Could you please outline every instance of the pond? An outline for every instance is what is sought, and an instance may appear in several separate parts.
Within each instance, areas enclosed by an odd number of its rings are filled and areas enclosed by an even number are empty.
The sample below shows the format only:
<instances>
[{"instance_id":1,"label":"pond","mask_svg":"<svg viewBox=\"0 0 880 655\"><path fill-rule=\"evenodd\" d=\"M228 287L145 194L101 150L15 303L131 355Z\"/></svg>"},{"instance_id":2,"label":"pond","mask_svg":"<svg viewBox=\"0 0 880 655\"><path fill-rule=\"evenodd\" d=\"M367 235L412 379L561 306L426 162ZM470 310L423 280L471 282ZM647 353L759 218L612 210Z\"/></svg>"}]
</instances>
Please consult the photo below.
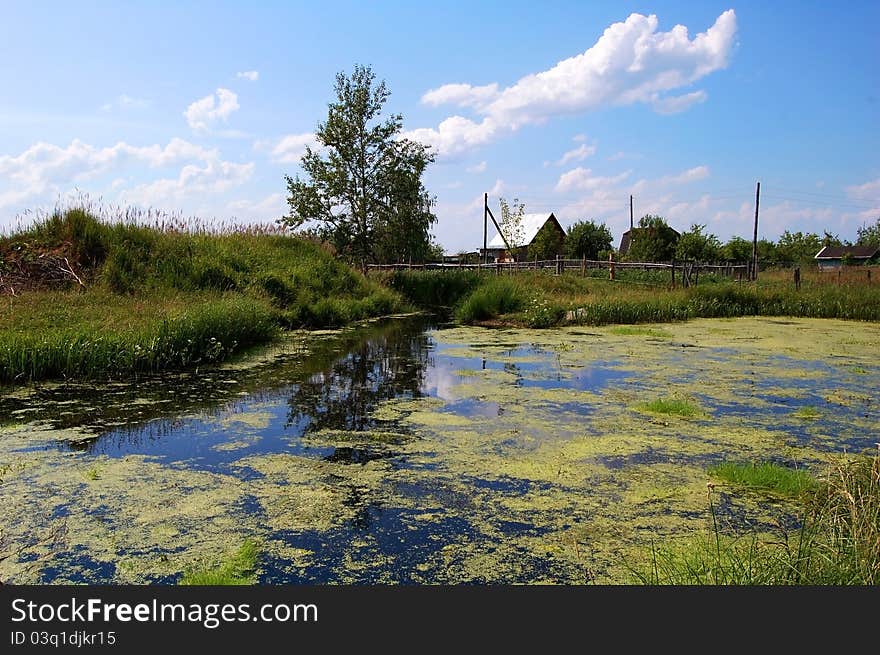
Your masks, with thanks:
<instances>
[{"instance_id":1,"label":"pond","mask_svg":"<svg viewBox=\"0 0 880 655\"><path fill-rule=\"evenodd\" d=\"M288 334L280 343L220 367L124 382L46 385L0 389L0 579L15 583L176 583L184 571L218 560L252 537L260 542L259 583L447 584L628 582L654 543L682 539L709 529L706 467L721 460L767 461L819 471L830 454L873 449L877 443L880 325L826 320L747 318L644 326L531 330L443 326L424 317L392 318L352 329ZM798 525L795 507L720 487L716 504L723 529L731 533L768 532ZM684 400L697 411L688 417L653 412L649 403L658 399Z\"/></svg>"}]
</instances>

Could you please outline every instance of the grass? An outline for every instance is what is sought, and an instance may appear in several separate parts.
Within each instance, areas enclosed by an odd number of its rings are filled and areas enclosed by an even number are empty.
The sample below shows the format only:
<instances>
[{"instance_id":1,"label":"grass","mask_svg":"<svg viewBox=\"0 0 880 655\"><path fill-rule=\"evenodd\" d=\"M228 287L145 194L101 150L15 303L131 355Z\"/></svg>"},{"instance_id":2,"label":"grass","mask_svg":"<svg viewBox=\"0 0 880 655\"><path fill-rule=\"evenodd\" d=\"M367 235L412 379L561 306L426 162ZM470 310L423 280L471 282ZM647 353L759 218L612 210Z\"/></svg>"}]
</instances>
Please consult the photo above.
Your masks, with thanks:
<instances>
[{"instance_id":1,"label":"grass","mask_svg":"<svg viewBox=\"0 0 880 655\"><path fill-rule=\"evenodd\" d=\"M473 323L503 316L507 322L534 327L548 327L564 324L603 325L677 321L698 318L750 316L788 316L880 321L880 284L868 284L865 277L855 277L851 283L831 284L830 277L806 276L799 291L795 291L788 272L764 273L757 283L743 283L714 276L701 276L700 285L685 289L669 289L665 278L654 279L649 271L639 280L610 280L571 273L555 276L538 270L500 276L490 272L460 271L405 271L376 278L387 281L413 303L422 306L444 305L455 307L458 321ZM510 309L494 300L503 284L520 290L519 301ZM525 310L529 302L541 306L540 317L536 319Z\"/></svg>"},{"instance_id":2,"label":"grass","mask_svg":"<svg viewBox=\"0 0 880 655\"><path fill-rule=\"evenodd\" d=\"M470 323L495 318L502 315L516 312L525 307L528 296L526 289L516 280L503 277L498 277L485 280L456 307L455 314L456 319L463 323Z\"/></svg>"},{"instance_id":3,"label":"grass","mask_svg":"<svg viewBox=\"0 0 880 655\"><path fill-rule=\"evenodd\" d=\"M695 417L703 414L702 410L695 404L689 401L682 399L662 399L662 398L639 405L638 408L644 411L660 414L684 417Z\"/></svg>"},{"instance_id":4,"label":"grass","mask_svg":"<svg viewBox=\"0 0 880 655\"><path fill-rule=\"evenodd\" d=\"M47 378L108 378L213 363L254 344L268 343L280 328L334 327L408 308L400 295L338 261L329 250L309 240L276 233L271 229L212 231L197 223L194 227L180 221L158 222L156 215L129 211L106 217L82 208L59 210L28 228L0 238L0 383L33 381ZM153 225L143 224L145 218L154 217Z\"/></svg>"},{"instance_id":5,"label":"grass","mask_svg":"<svg viewBox=\"0 0 880 655\"><path fill-rule=\"evenodd\" d=\"M818 486L814 477L804 470L790 468L769 462L755 463L746 463L724 462L709 468L709 473L712 477L746 489L793 498L800 497L803 493L813 490Z\"/></svg>"},{"instance_id":6,"label":"grass","mask_svg":"<svg viewBox=\"0 0 880 655\"><path fill-rule=\"evenodd\" d=\"M709 500L712 528L708 534L677 544L651 548L650 565L632 570L635 581L645 584L711 585L875 585L880 583L880 455L864 455L855 457L840 456L830 463L825 474L801 494L800 528L793 534L780 529L780 534L767 537L754 533L741 537L724 534L719 526L711 487ZM778 471L769 475L780 479Z\"/></svg>"},{"instance_id":7,"label":"grass","mask_svg":"<svg viewBox=\"0 0 880 655\"><path fill-rule=\"evenodd\" d=\"M100 466L94 465L87 469L84 474L84 477L89 480L94 481L100 479Z\"/></svg>"},{"instance_id":8,"label":"grass","mask_svg":"<svg viewBox=\"0 0 880 655\"><path fill-rule=\"evenodd\" d=\"M793 416L797 418L808 420L815 420L821 417L820 411L816 408L812 406L805 406L793 412Z\"/></svg>"},{"instance_id":9,"label":"grass","mask_svg":"<svg viewBox=\"0 0 880 655\"><path fill-rule=\"evenodd\" d=\"M180 581L179 585L198 586L214 586L251 585L256 584L256 568L260 550L256 540L247 539L237 551L216 565L192 570L185 572Z\"/></svg>"},{"instance_id":10,"label":"grass","mask_svg":"<svg viewBox=\"0 0 880 655\"><path fill-rule=\"evenodd\" d=\"M672 337L671 333L665 330L652 329L633 326L619 326L611 329L610 331L612 334L624 336L640 336L663 337Z\"/></svg>"}]
</instances>

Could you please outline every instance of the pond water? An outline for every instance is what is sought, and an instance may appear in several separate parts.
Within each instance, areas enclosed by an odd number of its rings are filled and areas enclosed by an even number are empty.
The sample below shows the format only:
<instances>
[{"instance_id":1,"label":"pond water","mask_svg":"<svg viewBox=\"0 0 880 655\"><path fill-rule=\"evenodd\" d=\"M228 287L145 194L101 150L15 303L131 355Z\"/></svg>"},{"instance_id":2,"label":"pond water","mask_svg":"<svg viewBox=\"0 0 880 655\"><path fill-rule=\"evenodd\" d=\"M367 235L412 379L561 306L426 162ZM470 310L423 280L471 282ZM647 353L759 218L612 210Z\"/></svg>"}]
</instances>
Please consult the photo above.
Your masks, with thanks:
<instances>
[{"instance_id":1,"label":"pond water","mask_svg":"<svg viewBox=\"0 0 880 655\"><path fill-rule=\"evenodd\" d=\"M184 571L216 561L251 537L261 543L258 578L261 583L624 583L655 542L686 538L709 527L706 468L715 461L768 461L820 471L829 454L873 449L877 443L880 325L803 319L704 320L633 328L571 328L545 331L441 326L424 317L388 319L354 329L287 335L281 343L222 367L126 382L45 385L0 389L0 579L20 583L176 583ZM795 507L721 487L718 499L723 529L736 534L796 525ZM690 418L651 412L646 404L659 398L686 400L700 410Z\"/></svg>"}]
</instances>

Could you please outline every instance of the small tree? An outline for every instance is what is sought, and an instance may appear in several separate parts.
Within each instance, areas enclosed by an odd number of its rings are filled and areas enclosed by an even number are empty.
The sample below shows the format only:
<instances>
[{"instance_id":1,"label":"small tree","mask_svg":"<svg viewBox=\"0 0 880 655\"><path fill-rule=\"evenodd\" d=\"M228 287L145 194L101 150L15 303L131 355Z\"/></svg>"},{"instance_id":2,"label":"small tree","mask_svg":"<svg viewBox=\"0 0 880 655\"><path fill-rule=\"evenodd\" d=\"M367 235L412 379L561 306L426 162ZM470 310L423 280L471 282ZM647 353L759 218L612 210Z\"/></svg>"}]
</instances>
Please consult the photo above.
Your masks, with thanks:
<instances>
[{"instance_id":1,"label":"small tree","mask_svg":"<svg viewBox=\"0 0 880 655\"><path fill-rule=\"evenodd\" d=\"M316 136L323 149L314 152L309 146L300 161L306 180L287 176L289 215L280 220L295 229L310 221L317 222L321 232L338 250L363 268L381 252L396 252L401 256L424 257L428 246L428 228L437 220L431 211L433 202L422 185L421 176L433 156L426 147L399 137L403 118L397 113L380 122L381 111L390 94L384 82L376 84L374 72L368 67L356 66L350 77L341 72L337 74L335 87L336 101L330 104L326 121L318 125Z\"/></svg>"},{"instance_id":2,"label":"small tree","mask_svg":"<svg viewBox=\"0 0 880 655\"><path fill-rule=\"evenodd\" d=\"M522 248L524 237L524 227L522 223L524 214L524 204L519 202L518 198L514 198L512 203L508 203L506 199L502 197L499 200L501 211L500 227L504 238L510 249L509 255L516 260Z\"/></svg>"},{"instance_id":3,"label":"small tree","mask_svg":"<svg viewBox=\"0 0 880 655\"><path fill-rule=\"evenodd\" d=\"M702 233L706 225L692 224L691 229L680 236L675 249L675 259L692 260L702 262L716 261L719 257L721 250L720 242L715 235Z\"/></svg>"},{"instance_id":4,"label":"small tree","mask_svg":"<svg viewBox=\"0 0 880 655\"><path fill-rule=\"evenodd\" d=\"M880 217L878 217L873 225L864 225L858 228L857 229L857 239L856 244L862 246L873 246L880 247Z\"/></svg>"},{"instance_id":5,"label":"small tree","mask_svg":"<svg viewBox=\"0 0 880 655\"><path fill-rule=\"evenodd\" d=\"M610 250L613 238L611 233L605 224L599 224L592 220L577 222L570 227L565 239L565 248L567 257L580 259L584 258L594 260L599 259L601 253Z\"/></svg>"},{"instance_id":6,"label":"small tree","mask_svg":"<svg viewBox=\"0 0 880 655\"><path fill-rule=\"evenodd\" d=\"M676 231L669 227L664 218L654 215L646 215L640 219L638 229L631 231L631 242L626 258L631 261L644 261L653 262L668 261L673 259L678 238Z\"/></svg>"}]
</instances>

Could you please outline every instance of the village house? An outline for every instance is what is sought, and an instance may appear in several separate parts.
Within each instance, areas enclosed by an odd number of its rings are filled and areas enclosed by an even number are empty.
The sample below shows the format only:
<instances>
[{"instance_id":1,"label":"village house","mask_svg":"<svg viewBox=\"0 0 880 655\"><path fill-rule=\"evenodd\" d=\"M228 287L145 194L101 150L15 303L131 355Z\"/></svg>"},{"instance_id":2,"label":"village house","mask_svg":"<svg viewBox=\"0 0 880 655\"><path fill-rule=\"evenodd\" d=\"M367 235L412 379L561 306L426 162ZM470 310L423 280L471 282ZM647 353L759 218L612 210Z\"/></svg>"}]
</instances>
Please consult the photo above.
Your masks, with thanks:
<instances>
[{"instance_id":1,"label":"village house","mask_svg":"<svg viewBox=\"0 0 880 655\"><path fill-rule=\"evenodd\" d=\"M880 249L876 246L825 246L814 257L820 270L835 270L846 264L852 265L871 264L880 264Z\"/></svg>"},{"instance_id":2,"label":"village house","mask_svg":"<svg viewBox=\"0 0 880 655\"><path fill-rule=\"evenodd\" d=\"M523 214L520 226L520 237L517 243L510 243L511 248L524 248L518 257L522 261L528 259L528 247L532 245L537 235L545 225L550 224L551 228L559 232L563 240L566 233L553 213L548 213ZM488 262L497 262L514 261L508 252L501 234L499 232L487 245L486 249L480 249L480 255L483 259L488 253Z\"/></svg>"}]
</instances>

